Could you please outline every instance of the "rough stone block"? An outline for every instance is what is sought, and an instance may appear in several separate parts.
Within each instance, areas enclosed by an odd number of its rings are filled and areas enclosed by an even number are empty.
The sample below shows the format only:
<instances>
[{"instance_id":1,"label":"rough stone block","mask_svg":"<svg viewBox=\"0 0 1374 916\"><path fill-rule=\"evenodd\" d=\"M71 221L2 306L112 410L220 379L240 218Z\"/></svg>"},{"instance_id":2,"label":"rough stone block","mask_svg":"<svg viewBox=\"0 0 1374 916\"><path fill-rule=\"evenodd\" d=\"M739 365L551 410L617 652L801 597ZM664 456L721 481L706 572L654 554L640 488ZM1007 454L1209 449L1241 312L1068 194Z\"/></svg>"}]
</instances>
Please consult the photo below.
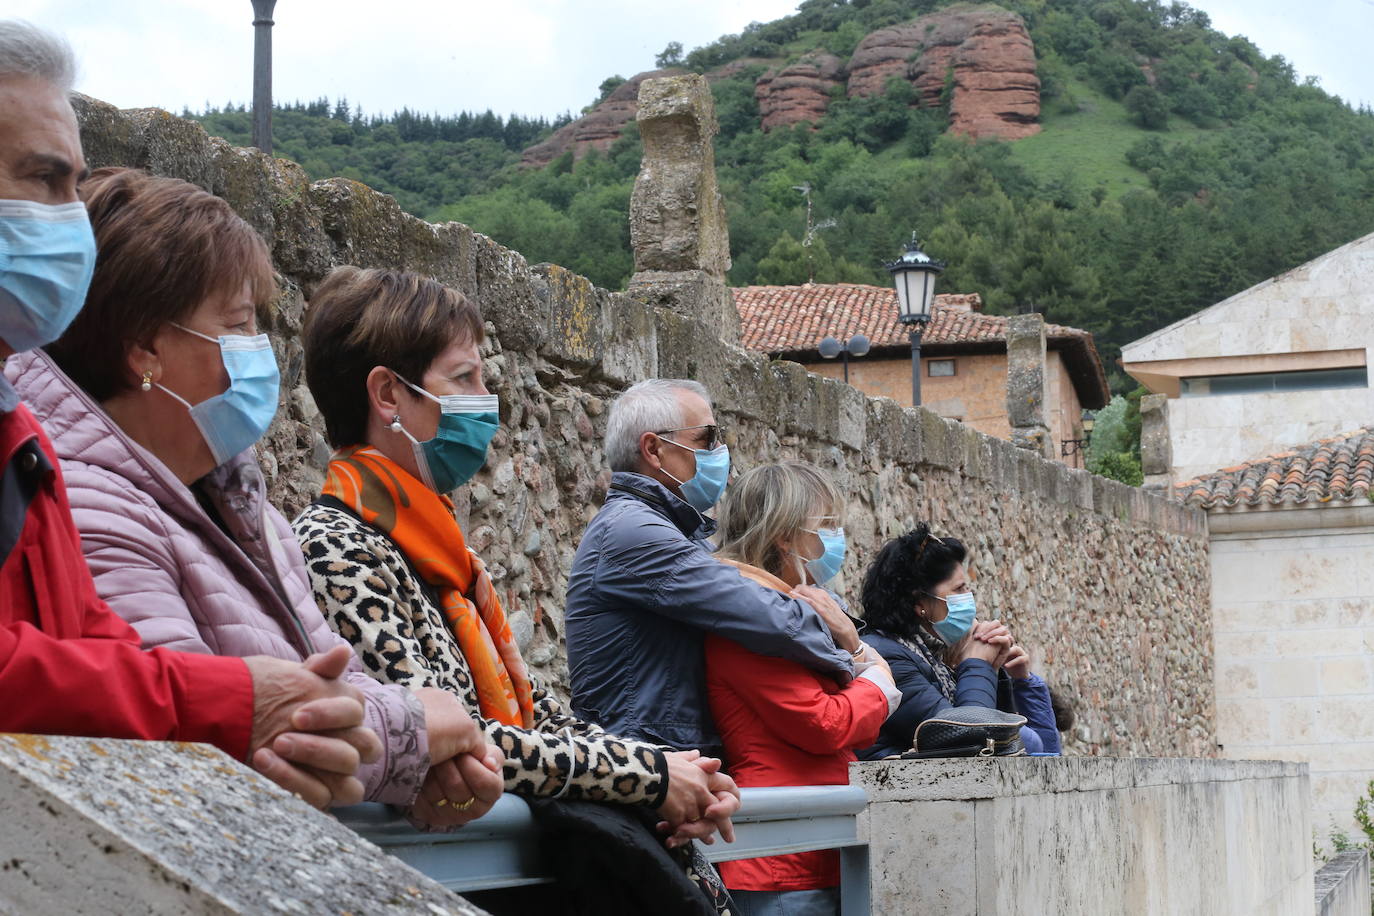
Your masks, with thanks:
<instances>
[{"instance_id":1,"label":"rough stone block","mask_svg":"<svg viewBox=\"0 0 1374 916\"><path fill-rule=\"evenodd\" d=\"M606 379L625 388L638 381L659 376L658 360L657 325L654 312L640 303L624 295L613 293L604 301L602 312L603 325L601 335L604 347L600 372Z\"/></svg>"},{"instance_id":2,"label":"rough stone block","mask_svg":"<svg viewBox=\"0 0 1374 916\"><path fill-rule=\"evenodd\" d=\"M841 382L836 395L838 401L836 439L841 444L856 451L861 451L865 449L868 437L866 422L867 418L866 403L868 399L861 391Z\"/></svg>"},{"instance_id":3,"label":"rough stone block","mask_svg":"<svg viewBox=\"0 0 1374 916\"><path fill-rule=\"evenodd\" d=\"M737 415L770 427L774 425L785 409L783 403L778 399L776 380L765 357L737 348L729 348L722 390L717 396L721 404L728 404Z\"/></svg>"},{"instance_id":4,"label":"rough stone block","mask_svg":"<svg viewBox=\"0 0 1374 916\"><path fill-rule=\"evenodd\" d=\"M523 257L485 236L475 235L477 296L486 319L494 324L504 349L534 353L543 348L547 341L551 307L547 290L539 288Z\"/></svg>"},{"instance_id":5,"label":"rough stone block","mask_svg":"<svg viewBox=\"0 0 1374 916\"><path fill-rule=\"evenodd\" d=\"M1047 402L1046 343L1045 326L1042 316L1033 313L1011 316L1008 321L1007 330L1008 373L1007 378L1007 416L1011 428L1047 428L1044 406Z\"/></svg>"},{"instance_id":6,"label":"rough stone block","mask_svg":"<svg viewBox=\"0 0 1374 916\"><path fill-rule=\"evenodd\" d=\"M925 408L916 408L920 417L923 454L924 463L931 466L956 469L962 457L959 453L959 442L954 436L954 427L937 413Z\"/></svg>"},{"instance_id":7,"label":"rough stone block","mask_svg":"<svg viewBox=\"0 0 1374 916\"><path fill-rule=\"evenodd\" d=\"M0 898L6 911L33 913L384 913L477 914L482 911L215 749L203 745L0 734L0 790L7 802L0 824Z\"/></svg>"},{"instance_id":8,"label":"rough stone block","mask_svg":"<svg viewBox=\"0 0 1374 916\"><path fill-rule=\"evenodd\" d=\"M1094 500L1093 475L1086 469L1068 468L1070 497L1071 504L1081 509L1090 510L1094 509Z\"/></svg>"},{"instance_id":9,"label":"rough stone block","mask_svg":"<svg viewBox=\"0 0 1374 916\"><path fill-rule=\"evenodd\" d=\"M603 355L602 314L607 294L595 287L585 278L557 265L541 264L532 268L533 275L545 283L549 297L549 331L543 351L552 360L583 371L600 362Z\"/></svg>"}]
</instances>

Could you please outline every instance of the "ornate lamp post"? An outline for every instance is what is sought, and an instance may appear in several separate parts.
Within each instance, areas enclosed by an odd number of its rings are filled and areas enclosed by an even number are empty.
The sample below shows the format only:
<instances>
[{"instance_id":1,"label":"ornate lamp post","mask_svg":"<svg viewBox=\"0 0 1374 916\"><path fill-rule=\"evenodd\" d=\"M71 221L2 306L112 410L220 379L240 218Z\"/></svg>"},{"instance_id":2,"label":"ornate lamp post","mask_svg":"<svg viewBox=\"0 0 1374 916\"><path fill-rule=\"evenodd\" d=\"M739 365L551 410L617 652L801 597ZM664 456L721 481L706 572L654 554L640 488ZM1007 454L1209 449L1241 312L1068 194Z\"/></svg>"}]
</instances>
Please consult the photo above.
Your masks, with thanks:
<instances>
[{"instance_id":1,"label":"ornate lamp post","mask_svg":"<svg viewBox=\"0 0 1374 916\"><path fill-rule=\"evenodd\" d=\"M906 251L900 258L884 265L892 275L898 298L899 322L911 327L910 336L912 356L912 395L913 407L921 404L920 386L920 341L925 328L930 322L936 279L946 266L943 262L936 261L921 251L914 232Z\"/></svg>"},{"instance_id":2,"label":"ornate lamp post","mask_svg":"<svg viewBox=\"0 0 1374 916\"><path fill-rule=\"evenodd\" d=\"M1081 415L1081 425L1084 437L1077 439L1061 440L1061 457L1066 457L1085 452L1090 444L1091 436L1095 423L1095 416L1085 408Z\"/></svg>"},{"instance_id":3,"label":"ornate lamp post","mask_svg":"<svg viewBox=\"0 0 1374 916\"><path fill-rule=\"evenodd\" d=\"M255 30L252 141L254 146L268 155L272 155L272 81L271 30L274 23L272 16L276 0L251 0L254 12L253 26Z\"/></svg>"},{"instance_id":4,"label":"ornate lamp post","mask_svg":"<svg viewBox=\"0 0 1374 916\"><path fill-rule=\"evenodd\" d=\"M844 341L828 336L822 339L817 347L822 358L832 359L839 355L843 354L843 376L845 383L849 382L848 365L850 356L861 357L867 354L870 348L870 341L865 335L857 334Z\"/></svg>"}]
</instances>

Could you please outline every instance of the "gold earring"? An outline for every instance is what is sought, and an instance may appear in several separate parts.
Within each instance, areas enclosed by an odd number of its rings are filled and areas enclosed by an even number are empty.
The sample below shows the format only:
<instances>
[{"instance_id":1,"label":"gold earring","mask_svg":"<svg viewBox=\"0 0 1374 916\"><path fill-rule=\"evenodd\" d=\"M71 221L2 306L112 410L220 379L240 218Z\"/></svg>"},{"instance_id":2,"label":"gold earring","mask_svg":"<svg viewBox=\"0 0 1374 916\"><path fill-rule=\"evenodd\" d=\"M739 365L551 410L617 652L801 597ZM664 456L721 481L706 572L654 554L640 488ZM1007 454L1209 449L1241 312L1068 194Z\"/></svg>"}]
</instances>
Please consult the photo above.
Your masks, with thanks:
<instances>
[{"instance_id":1,"label":"gold earring","mask_svg":"<svg viewBox=\"0 0 1374 916\"><path fill-rule=\"evenodd\" d=\"M152 374L151 370L145 370L140 387L142 391L146 392L151 390L152 386Z\"/></svg>"}]
</instances>

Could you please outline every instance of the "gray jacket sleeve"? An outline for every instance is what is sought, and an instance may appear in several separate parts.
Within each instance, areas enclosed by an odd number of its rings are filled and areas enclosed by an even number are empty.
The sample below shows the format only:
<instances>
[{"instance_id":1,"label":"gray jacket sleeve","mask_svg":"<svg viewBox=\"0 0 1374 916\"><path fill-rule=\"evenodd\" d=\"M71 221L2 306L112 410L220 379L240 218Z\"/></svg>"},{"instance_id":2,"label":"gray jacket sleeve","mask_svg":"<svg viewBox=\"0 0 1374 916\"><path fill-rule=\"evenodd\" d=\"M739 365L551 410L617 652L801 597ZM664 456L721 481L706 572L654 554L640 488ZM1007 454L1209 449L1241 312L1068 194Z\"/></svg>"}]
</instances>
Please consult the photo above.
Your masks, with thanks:
<instances>
[{"instance_id":1,"label":"gray jacket sleeve","mask_svg":"<svg viewBox=\"0 0 1374 916\"><path fill-rule=\"evenodd\" d=\"M827 627L810 605L748 580L735 568L717 561L658 514L647 510L627 513L608 536L598 562L597 584L605 601L636 606L733 641L758 654L787 659L846 683L855 676L850 654L836 647Z\"/></svg>"}]
</instances>

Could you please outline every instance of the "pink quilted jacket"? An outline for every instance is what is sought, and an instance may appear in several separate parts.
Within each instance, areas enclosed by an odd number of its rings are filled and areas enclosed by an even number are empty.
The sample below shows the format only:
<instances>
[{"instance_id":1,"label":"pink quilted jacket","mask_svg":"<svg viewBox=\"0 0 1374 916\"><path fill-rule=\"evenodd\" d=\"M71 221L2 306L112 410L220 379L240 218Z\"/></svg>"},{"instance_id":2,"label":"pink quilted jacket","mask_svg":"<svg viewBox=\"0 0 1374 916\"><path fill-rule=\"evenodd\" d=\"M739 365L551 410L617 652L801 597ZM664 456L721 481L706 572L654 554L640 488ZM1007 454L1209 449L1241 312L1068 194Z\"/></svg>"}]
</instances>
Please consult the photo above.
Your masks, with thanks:
<instances>
[{"instance_id":1,"label":"pink quilted jacket","mask_svg":"<svg viewBox=\"0 0 1374 916\"><path fill-rule=\"evenodd\" d=\"M328 627L313 598L303 557L287 520L267 502L264 479L251 449L187 488L159 459L128 437L103 410L40 351L11 356L4 372L48 432L57 451L84 553L102 598L140 633L144 647L237 656L266 655L295 660L345 642ZM370 800L408 806L418 792L430 760L421 705L407 689L379 683L364 672L355 655L347 679L365 693L367 720L386 748L381 760L359 771ZM215 508L223 528L204 509L196 495Z\"/></svg>"}]
</instances>

